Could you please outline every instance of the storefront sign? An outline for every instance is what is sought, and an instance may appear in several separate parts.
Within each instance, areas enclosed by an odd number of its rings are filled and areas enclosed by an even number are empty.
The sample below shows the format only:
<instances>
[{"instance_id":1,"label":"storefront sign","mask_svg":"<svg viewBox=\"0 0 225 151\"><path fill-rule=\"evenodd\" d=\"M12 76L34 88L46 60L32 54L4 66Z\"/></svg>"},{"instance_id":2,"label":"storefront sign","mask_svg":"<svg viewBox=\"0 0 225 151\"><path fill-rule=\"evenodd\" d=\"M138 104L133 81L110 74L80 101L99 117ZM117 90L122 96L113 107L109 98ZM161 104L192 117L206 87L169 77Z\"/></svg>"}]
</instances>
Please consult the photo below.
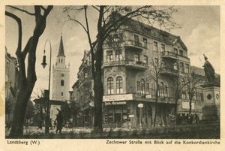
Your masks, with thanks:
<instances>
[{"instance_id":1,"label":"storefront sign","mask_svg":"<svg viewBox=\"0 0 225 151\"><path fill-rule=\"evenodd\" d=\"M143 103L139 103L138 106L139 108L143 108Z\"/></svg>"},{"instance_id":2,"label":"storefront sign","mask_svg":"<svg viewBox=\"0 0 225 151\"><path fill-rule=\"evenodd\" d=\"M121 95L111 95L103 96L103 102L113 101L115 101L113 102L118 101L133 100L133 95L131 94L125 94Z\"/></svg>"},{"instance_id":3,"label":"storefront sign","mask_svg":"<svg viewBox=\"0 0 225 151\"><path fill-rule=\"evenodd\" d=\"M127 103L125 102L105 102L106 107L108 105L123 105Z\"/></svg>"},{"instance_id":4,"label":"storefront sign","mask_svg":"<svg viewBox=\"0 0 225 151\"><path fill-rule=\"evenodd\" d=\"M129 115L130 118L135 116L133 115Z\"/></svg>"}]
</instances>

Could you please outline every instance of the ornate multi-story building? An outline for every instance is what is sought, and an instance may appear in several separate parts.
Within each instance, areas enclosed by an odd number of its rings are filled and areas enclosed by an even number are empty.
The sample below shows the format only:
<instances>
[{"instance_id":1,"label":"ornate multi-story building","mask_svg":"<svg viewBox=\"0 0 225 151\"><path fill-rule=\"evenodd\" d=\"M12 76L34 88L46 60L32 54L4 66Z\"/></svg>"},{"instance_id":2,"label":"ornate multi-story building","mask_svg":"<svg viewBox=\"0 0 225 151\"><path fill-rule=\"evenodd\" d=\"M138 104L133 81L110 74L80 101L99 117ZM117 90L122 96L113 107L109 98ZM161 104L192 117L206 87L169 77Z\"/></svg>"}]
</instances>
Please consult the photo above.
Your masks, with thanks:
<instances>
[{"instance_id":1,"label":"ornate multi-story building","mask_svg":"<svg viewBox=\"0 0 225 151\"><path fill-rule=\"evenodd\" d=\"M145 128L153 126L155 116L156 118L156 126L170 125L174 123L174 117L176 113L189 114L188 91L181 92L182 96L176 96L176 91L184 91L175 85L180 83L190 75L190 60L188 56L188 50L180 37L131 19L127 24L123 25L115 32L111 34L105 42L103 47L102 78L104 91L103 102L103 126L108 127L117 126L124 127L145 127ZM89 93L93 91L93 82L91 78L91 74L90 53L85 52L84 58L79 70L78 79L74 85L74 95L80 107L82 121L88 121L92 125L92 120L86 120L87 118L92 119L92 106L93 99ZM193 100L192 110L199 114L203 105L203 90L200 88L198 93ZM176 103L176 97L179 97L177 101Z\"/></svg>"},{"instance_id":2,"label":"ornate multi-story building","mask_svg":"<svg viewBox=\"0 0 225 151\"><path fill-rule=\"evenodd\" d=\"M53 66L53 72L52 70L53 75L52 86L51 92L52 90L52 96L51 100L53 100L53 102L51 106L50 115L50 117L54 119L57 113L56 109L60 107L59 106L56 102L63 102L67 101L71 98L69 98L70 74L70 64L66 65L66 57L64 52L64 48L62 36L61 37L58 53L56 60L56 62ZM57 103L59 104L61 103Z\"/></svg>"}]
</instances>

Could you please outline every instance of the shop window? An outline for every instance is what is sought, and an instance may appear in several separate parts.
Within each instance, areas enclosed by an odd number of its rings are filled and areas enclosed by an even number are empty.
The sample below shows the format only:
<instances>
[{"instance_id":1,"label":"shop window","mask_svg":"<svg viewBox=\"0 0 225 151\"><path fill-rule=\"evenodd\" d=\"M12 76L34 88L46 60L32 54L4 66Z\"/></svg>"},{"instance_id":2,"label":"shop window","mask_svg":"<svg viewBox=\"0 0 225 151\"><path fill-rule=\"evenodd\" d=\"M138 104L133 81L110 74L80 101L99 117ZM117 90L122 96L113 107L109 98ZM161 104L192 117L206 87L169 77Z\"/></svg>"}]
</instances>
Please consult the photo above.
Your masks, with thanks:
<instances>
[{"instance_id":1,"label":"shop window","mask_svg":"<svg viewBox=\"0 0 225 151\"><path fill-rule=\"evenodd\" d=\"M111 77L110 76L107 80L107 93L110 94L114 94L113 87L113 78Z\"/></svg>"},{"instance_id":2,"label":"shop window","mask_svg":"<svg viewBox=\"0 0 225 151\"><path fill-rule=\"evenodd\" d=\"M119 94L123 93L123 88L122 81L122 77L120 76L116 78L116 86L117 94Z\"/></svg>"}]
</instances>

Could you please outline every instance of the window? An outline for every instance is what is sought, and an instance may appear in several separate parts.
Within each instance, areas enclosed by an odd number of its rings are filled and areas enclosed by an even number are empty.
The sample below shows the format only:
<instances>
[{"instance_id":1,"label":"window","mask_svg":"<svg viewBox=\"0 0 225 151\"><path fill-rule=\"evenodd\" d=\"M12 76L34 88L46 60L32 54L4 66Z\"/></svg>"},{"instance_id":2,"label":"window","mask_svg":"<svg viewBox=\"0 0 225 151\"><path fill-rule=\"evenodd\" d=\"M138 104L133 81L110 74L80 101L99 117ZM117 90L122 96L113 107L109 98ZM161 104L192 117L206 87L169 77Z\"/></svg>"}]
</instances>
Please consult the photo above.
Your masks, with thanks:
<instances>
[{"instance_id":1,"label":"window","mask_svg":"<svg viewBox=\"0 0 225 151\"><path fill-rule=\"evenodd\" d=\"M137 81L137 91L140 91L140 81Z\"/></svg>"},{"instance_id":2,"label":"window","mask_svg":"<svg viewBox=\"0 0 225 151\"><path fill-rule=\"evenodd\" d=\"M165 44L161 44L161 52L165 52Z\"/></svg>"},{"instance_id":3,"label":"window","mask_svg":"<svg viewBox=\"0 0 225 151\"><path fill-rule=\"evenodd\" d=\"M150 84L148 83L146 83L146 94L150 94Z\"/></svg>"},{"instance_id":4,"label":"window","mask_svg":"<svg viewBox=\"0 0 225 151\"><path fill-rule=\"evenodd\" d=\"M185 73L189 73L189 65L187 64L185 64Z\"/></svg>"},{"instance_id":5,"label":"window","mask_svg":"<svg viewBox=\"0 0 225 151\"><path fill-rule=\"evenodd\" d=\"M173 66L174 66L174 70L177 70L177 63L174 63Z\"/></svg>"},{"instance_id":6,"label":"window","mask_svg":"<svg viewBox=\"0 0 225 151\"><path fill-rule=\"evenodd\" d=\"M63 96L63 92L61 92L61 96Z\"/></svg>"},{"instance_id":7,"label":"window","mask_svg":"<svg viewBox=\"0 0 225 151\"><path fill-rule=\"evenodd\" d=\"M179 55L183 56L183 51L181 50L179 50Z\"/></svg>"},{"instance_id":8,"label":"window","mask_svg":"<svg viewBox=\"0 0 225 151\"><path fill-rule=\"evenodd\" d=\"M61 86L64 86L64 80L61 80Z\"/></svg>"},{"instance_id":9,"label":"window","mask_svg":"<svg viewBox=\"0 0 225 151\"><path fill-rule=\"evenodd\" d=\"M84 78L87 78L88 77L88 73L86 71L84 74Z\"/></svg>"},{"instance_id":10,"label":"window","mask_svg":"<svg viewBox=\"0 0 225 151\"><path fill-rule=\"evenodd\" d=\"M139 36L135 35L134 36L134 44L135 46L139 46Z\"/></svg>"},{"instance_id":11,"label":"window","mask_svg":"<svg viewBox=\"0 0 225 151\"><path fill-rule=\"evenodd\" d=\"M180 71L183 72L184 72L184 63L180 62Z\"/></svg>"},{"instance_id":12,"label":"window","mask_svg":"<svg viewBox=\"0 0 225 151\"><path fill-rule=\"evenodd\" d=\"M119 94L123 93L122 82L122 77L120 76L116 78L116 86L117 94Z\"/></svg>"},{"instance_id":13,"label":"window","mask_svg":"<svg viewBox=\"0 0 225 151\"><path fill-rule=\"evenodd\" d=\"M148 64L148 56L144 55L144 63Z\"/></svg>"},{"instance_id":14,"label":"window","mask_svg":"<svg viewBox=\"0 0 225 151\"><path fill-rule=\"evenodd\" d=\"M158 43L156 42L154 42L153 47L153 51L158 51Z\"/></svg>"},{"instance_id":15,"label":"window","mask_svg":"<svg viewBox=\"0 0 225 151\"><path fill-rule=\"evenodd\" d=\"M122 51L120 50L116 50L116 61L118 61L122 60Z\"/></svg>"},{"instance_id":16,"label":"window","mask_svg":"<svg viewBox=\"0 0 225 151\"><path fill-rule=\"evenodd\" d=\"M146 48L147 48L147 38L143 38L143 47Z\"/></svg>"},{"instance_id":17,"label":"window","mask_svg":"<svg viewBox=\"0 0 225 151\"><path fill-rule=\"evenodd\" d=\"M107 61L110 62L114 59L113 58L112 51L107 51Z\"/></svg>"},{"instance_id":18,"label":"window","mask_svg":"<svg viewBox=\"0 0 225 151\"><path fill-rule=\"evenodd\" d=\"M184 92L182 92L181 98L184 99L186 99L186 93Z\"/></svg>"},{"instance_id":19,"label":"window","mask_svg":"<svg viewBox=\"0 0 225 151\"><path fill-rule=\"evenodd\" d=\"M158 58L155 58L155 65L157 66L159 62Z\"/></svg>"},{"instance_id":20,"label":"window","mask_svg":"<svg viewBox=\"0 0 225 151\"><path fill-rule=\"evenodd\" d=\"M174 53L177 54L178 54L178 52L177 48L174 48Z\"/></svg>"},{"instance_id":21,"label":"window","mask_svg":"<svg viewBox=\"0 0 225 151\"><path fill-rule=\"evenodd\" d=\"M140 61L140 54L135 54L134 57L135 62Z\"/></svg>"},{"instance_id":22,"label":"window","mask_svg":"<svg viewBox=\"0 0 225 151\"><path fill-rule=\"evenodd\" d=\"M113 78L111 77L110 76L107 80L107 90L108 94L113 94L114 93L113 88Z\"/></svg>"},{"instance_id":23,"label":"window","mask_svg":"<svg viewBox=\"0 0 225 151\"><path fill-rule=\"evenodd\" d=\"M143 78L141 81L141 92L140 90L142 96L143 95L145 94L145 82Z\"/></svg>"}]
</instances>

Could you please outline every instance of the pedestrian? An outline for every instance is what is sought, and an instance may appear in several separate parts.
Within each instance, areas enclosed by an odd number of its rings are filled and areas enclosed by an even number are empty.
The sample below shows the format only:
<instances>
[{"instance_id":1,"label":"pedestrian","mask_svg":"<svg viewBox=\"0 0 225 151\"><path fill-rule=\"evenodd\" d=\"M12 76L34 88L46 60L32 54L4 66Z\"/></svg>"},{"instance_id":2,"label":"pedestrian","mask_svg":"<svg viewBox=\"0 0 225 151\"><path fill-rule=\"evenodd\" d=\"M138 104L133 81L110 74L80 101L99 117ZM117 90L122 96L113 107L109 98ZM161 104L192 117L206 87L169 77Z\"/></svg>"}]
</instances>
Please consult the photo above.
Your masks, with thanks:
<instances>
[{"instance_id":1,"label":"pedestrian","mask_svg":"<svg viewBox=\"0 0 225 151\"><path fill-rule=\"evenodd\" d=\"M58 109L58 114L56 118L57 124L56 134L59 130L60 135L62 130L63 124L63 116L61 110Z\"/></svg>"}]
</instances>

